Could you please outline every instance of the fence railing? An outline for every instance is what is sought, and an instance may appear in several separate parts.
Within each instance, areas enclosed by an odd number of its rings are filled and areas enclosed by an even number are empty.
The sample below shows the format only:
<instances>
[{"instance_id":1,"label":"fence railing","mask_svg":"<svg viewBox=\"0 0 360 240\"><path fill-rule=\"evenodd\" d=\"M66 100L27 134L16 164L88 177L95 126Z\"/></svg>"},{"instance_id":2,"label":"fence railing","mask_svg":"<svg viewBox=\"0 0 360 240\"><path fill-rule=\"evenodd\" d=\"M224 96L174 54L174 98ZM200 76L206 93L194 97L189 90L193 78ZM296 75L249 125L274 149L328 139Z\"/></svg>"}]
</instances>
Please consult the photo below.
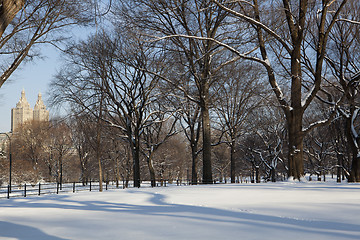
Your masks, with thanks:
<instances>
[{"instance_id":1,"label":"fence railing","mask_svg":"<svg viewBox=\"0 0 360 240\"><path fill-rule=\"evenodd\" d=\"M99 191L100 185L98 181L89 181L86 183L81 182L61 183L49 183L27 184L15 185L9 186L0 186L0 199L8 198L23 197L38 195L53 194L58 194L64 192L69 192L94 191ZM103 183L103 190L105 191L111 189L119 189L130 188L134 186L132 181L127 182L123 181L108 181ZM169 185L175 185L179 186L184 185L191 185L202 184L201 182L193 183L189 181L174 181L163 180L156 182L155 187L166 187ZM151 187L151 181L143 180L145 181L141 181L141 188ZM214 181L214 184L223 184L223 182L218 182Z\"/></svg>"},{"instance_id":2,"label":"fence railing","mask_svg":"<svg viewBox=\"0 0 360 240\"><path fill-rule=\"evenodd\" d=\"M90 181L86 183L79 182L65 183L59 184L61 183L49 183L27 184L17 185L7 186L0 186L0 199L4 198L25 197L33 195L56 194L63 192L74 192L72 193L83 191L98 191L100 187L99 181ZM111 182L103 182L103 190L125 188L125 182L118 182L118 183L110 181ZM130 184L126 187L131 187L131 182Z\"/></svg>"}]
</instances>

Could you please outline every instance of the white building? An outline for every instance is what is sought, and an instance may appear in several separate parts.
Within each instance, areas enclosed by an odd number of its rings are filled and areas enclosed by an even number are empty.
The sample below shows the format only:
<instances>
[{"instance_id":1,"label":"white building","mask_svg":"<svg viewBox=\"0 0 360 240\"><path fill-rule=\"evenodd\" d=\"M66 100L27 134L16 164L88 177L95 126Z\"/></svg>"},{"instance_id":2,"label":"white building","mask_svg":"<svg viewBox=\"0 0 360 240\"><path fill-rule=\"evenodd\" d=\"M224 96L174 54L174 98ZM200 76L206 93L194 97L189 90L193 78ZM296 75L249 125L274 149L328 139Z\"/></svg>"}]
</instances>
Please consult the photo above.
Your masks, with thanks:
<instances>
[{"instance_id":1,"label":"white building","mask_svg":"<svg viewBox=\"0 0 360 240\"><path fill-rule=\"evenodd\" d=\"M20 101L16 104L16 108L12 108L11 113L11 131L14 132L14 130L23 124L30 121L49 121L49 112L44 104L42 100L42 97L40 93L39 93L37 101L35 105L34 110L31 108L25 96L25 92L26 91L22 90L21 95Z\"/></svg>"}]
</instances>

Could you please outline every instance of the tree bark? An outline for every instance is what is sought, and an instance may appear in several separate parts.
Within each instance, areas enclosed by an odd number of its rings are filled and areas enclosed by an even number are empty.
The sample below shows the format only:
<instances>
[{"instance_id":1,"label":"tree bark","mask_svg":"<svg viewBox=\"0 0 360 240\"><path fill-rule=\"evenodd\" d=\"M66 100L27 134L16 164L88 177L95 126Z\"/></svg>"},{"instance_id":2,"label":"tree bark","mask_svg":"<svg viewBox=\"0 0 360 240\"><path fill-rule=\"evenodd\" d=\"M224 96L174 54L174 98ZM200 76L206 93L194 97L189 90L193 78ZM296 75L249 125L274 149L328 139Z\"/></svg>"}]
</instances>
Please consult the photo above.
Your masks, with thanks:
<instances>
[{"instance_id":1,"label":"tree bark","mask_svg":"<svg viewBox=\"0 0 360 240\"><path fill-rule=\"evenodd\" d=\"M100 155L102 151L101 150L101 134L102 122L101 124L102 116L103 102L104 98L104 94L102 93L101 92L99 111L99 115L97 120L96 139L96 156L98 164L99 174L99 191L102 192L103 190L103 177L102 166L101 155ZM103 81L102 84L104 84Z\"/></svg>"},{"instance_id":2,"label":"tree bark","mask_svg":"<svg viewBox=\"0 0 360 240\"><path fill-rule=\"evenodd\" d=\"M304 176L303 157L303 136L304 134L302 130L302 114L299 112L294 111L293 114L288 121L291 123L288 122L288 147L289 145L288 154L288 163L289 169L288 176L293 178L299 180Z\"/></svg>"},{"instance_id":3,"label":"tree bark","mask_svg":"<svg viewBox=\"0 0 360 240\"><path fill-rule=\"evenodd\" d=\"M353 121L352 119L354 114L356 114L355 111L355 105L351 103L350 110L350 117L346 118L346 134L348 141L349 142L352 154L352 159L350 175L348 181L351 182L360 182L360 160L359 143L359 139L356 139L356 136L352 133ZM353 101L354 103L354 99L350 99Z\"/></svg>"},{"instance_id":4,"label":"tree bark","mask_svg":"<svg viewBox=\"0 0 360 240\"><path fill-rule=\"evenodd\" d=\"M360 157L356 155L353 156L353 157L351 169L350 176L348 181L351 182L360 182Z\"/></svg>"},{"instance_id":5,"label":"tree bark","mask_svg":"<svg viewBox=\"0 0 360 240\"><path fill-rule=\"evenodd\" d=\"M275 167L271 167L270 172L270 177L272 182L276 182L276 171Z\"/></svg>"},{"instance_id":6,"label":"tree bark","mask_svg":"<svg viewBox=\"0 0 360 240\"><path fill-rule=\"evenodd\" d=\"M155 187L156 186L155 171L154 166L153 168L152 155L151 153L147 160L150 176L151 183L151 187Z\"/></svg>"},{"instance_id":7,"label":"tree bark","mask_svg":"<svg viewBox=\"0 0 360 240\"><path fill-rule=\"evenodd\" d=\"M203 131L203 183L206 184L212 184L213 182L212 176L211 155L211 134L210 119L208 101L208 97L209 95L208 90L204 90L204 93L201 99L202 99L201 110L202 117Z\"/></svg>"},{"instance_id":8,"label":"tree bark","mask_svg":"<svg viewBox=\"0 0 360 240\"><path fill-rule=\"evenodd\" d=\"M7 27L15 17L18 12L22 9L25 3L25 0L3 0L1 1L0 10L0 37L2 36L5 31L5 30Z\"/></svg>"},{"instance_id":9,"label":"tree bark","mask_svg":"<svg viewBox=\"0 0 360 240\"><path fill-rule=\"evenodd\" d=\"M260 171L259 166L255 166L255 173L256 183L260 183L260 174L259 169Z\"/></svg>"},{"instance_id":10,"label":"tree bark","mask_svg":"<svg viewBox=\"0 0 360 240\"><path fill-rule=\"evenodd\" d=\"M134 187L136 187L140 188L140 148L138 139L136 139L135 142L132 147L133 163L133 175Z\"/></svg>"},{"instance_id":11,"label":"tree bark","mask_svg":"<svg viewBox=\"0 0 360 240\"><path fill-rule=\"evenodd\" d=\"M191 184L193 185L197 185L198 180L197 171L197 147L193 140L191 144L192 158L192 171Z\"/></svg>"},{"instance_id":12,"label":"tree bark","mask_svg":"<svg viewBox=\"0 0 360 240\"><path fill-rule=\"evenodd\" d=\"M236 169L235 158L234 154L235 156L235 140L232 140L232 142L230 146L231 153L230 156L230 171L231 183L235 183L235 175Z\"/></svg>"}]
</instances>

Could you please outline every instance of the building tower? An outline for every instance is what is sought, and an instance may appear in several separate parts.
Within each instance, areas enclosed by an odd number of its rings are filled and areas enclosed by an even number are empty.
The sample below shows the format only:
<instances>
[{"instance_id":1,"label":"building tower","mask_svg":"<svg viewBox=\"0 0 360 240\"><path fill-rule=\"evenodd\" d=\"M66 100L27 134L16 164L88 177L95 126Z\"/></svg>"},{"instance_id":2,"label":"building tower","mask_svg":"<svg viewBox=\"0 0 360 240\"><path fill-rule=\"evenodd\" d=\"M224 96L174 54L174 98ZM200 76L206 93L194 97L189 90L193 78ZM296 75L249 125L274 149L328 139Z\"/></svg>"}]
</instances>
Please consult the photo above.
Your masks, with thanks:
<instances>
[{"instance_id":1,"label":"building tower","mask_svg":"<svg viewBox=\"0 0 360 240\"><path fill-rule=\"evenodd\" d=\"M16 105L16 108L12 108L11 113L11 130L13 133L15 129L23 124L28 121L31 121L33 118L33 111L25 96L25 90L22 90L21 95L21 97L19 101Z\"/></svg>"},{"instance_id":2,"label":"building tower","mask_svg":"<svg viewBox=\"0 0 360 240\"><path fill-rule=\"evenodd\" d=\"M40 94L39 92L37 101L34 107L33 114L33 120L36 121L49 121L49 112L50 111L46 110L46 107L43 102L41 92Z\"/></svg>"}]
</instances>

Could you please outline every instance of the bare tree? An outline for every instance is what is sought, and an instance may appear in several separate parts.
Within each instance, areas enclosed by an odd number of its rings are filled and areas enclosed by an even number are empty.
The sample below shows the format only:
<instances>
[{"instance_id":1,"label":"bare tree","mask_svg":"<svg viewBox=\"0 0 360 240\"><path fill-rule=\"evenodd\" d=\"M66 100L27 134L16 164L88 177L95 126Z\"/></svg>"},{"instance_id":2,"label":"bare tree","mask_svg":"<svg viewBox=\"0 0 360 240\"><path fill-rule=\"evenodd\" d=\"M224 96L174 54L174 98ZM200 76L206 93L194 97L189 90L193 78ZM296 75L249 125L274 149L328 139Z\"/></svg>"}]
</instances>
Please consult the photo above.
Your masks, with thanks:
<instances>
[{"instance_id":1,"label":"bare tree","mask_svg":"<svg viewBox=\"0 0 360 240\"><path fill-rule=\"evenodd\" d=\"M49 132L50 133L49 140L49 146L52 150L53 155L52 155L55 165L55 174L57 178L57 181L61 186L63 182L63 173L64 162L70 153L73 148L70 129L65 122L53 122L52 127Z\"/></svg>"},{"instance_id":2,"label":"bare tree","mask_svg":"<svg viewBox=\"0 0 360 240\"><path fill-rule=\"evenodd\" d=\"M235 156L239 137L247 131L248 118L251 114L262 102L265 96L261 96L263 89L263 81L260 70L256 70L256 66L246 65L245 63L238 61L223 68L224 80L217 83L217 96L214 107L218 117L218 123L223 133L224 131L224 141L230 148L230 171L231 183L235 183L235 175L236 171ZM251 76L249 72L254 72Z\"/></svg>"},{"instance_id":3,"label":"bare tree","mask_svg":"<svg viewBox=\"0 0 360 240\"><path fill-rule=\"evenodd\" d=\"M201 125L200 110L199 105L195 104L187 99L187 100L182 103L181 112L180 110L181 116L179 121L182 127L187 140L188 140L191 150L192 163L191 172L191 184L196 185L198 182L198 156L201 151L199 148L200 141Z\"/></svg>"},{"instance_id":4,"label":"bare tree","mask_svg":"<svg viewBox=\"0 0 360 240\"><path fill-rule=\"evenodd\" d=\"M319 2L301 1L295 2L287 0L266 4L261 4L256 0L249 2L244 1L238 2L238 11L224 1L213 0L216 6L249 23L253 26L253 35L257 36L258 46L258 51L243 53L232 45L227 44L228 49L236 53L243 58L257 62L265 67L271 87L286 117L288 132L288 154L289 176L299 180L304 175L303 152L303 141L304 135L316 127L324 124L329 121L321 121L313 123L306 127L303 122L304 115L307 109L316 97L321 88L322 81L325 75L323 68L330 33L347 1L325 1ZM288 81L286 88L281 88L281 80ZM338 103L332 102L333 107ZM285 89L290 89L286 94Z\"/></svg>"},{"instance_id":5,"label":"bare tree","mask_svg":"<svg viewBox=\"0 0 360 240\"><path fill-rule=\"evenodd\" d=\"M1 60L0 69L0 88L11 75L20 65L23 61L30 60L39 55L39 49L35 47L41 44L46 44L55 45L64 40L66 35L62 30L73 25L88 23L92 16L87 13L87 5L82 1L46 0L22 1L24 0L2 0L0 7L0 54Z\"/></svg>"},{"instance_id":6,"label":"bare tree","mask_svg":"<svg viewBox=\"0 0 360 240\"><path fill-rule=\"evenodd\" d=\"M15 151L17 158L21 158L31 160L34 165L34 168L37 168L40 162L44 156L44 150L47 139L47 132L49 129L49 124L46 122L42 122L32 121L24 124L14 132L13 139L13 145L16 150Z\"/></svg>"},{"instance_id":7,"label":"bare tree","mask_svg":"<svg viewBox=\"0 0 360 240\"><path fill-rule=\"evenodd\" d=\"M330 41L329 52L326 58L326 60L332 71L333 75L336 79L338 84L333 83L336 89L340 91L346 98L345 103L338 110L345 119L345 130L348 144L350 145L352 157L352 164L349 181L352 182L360 182L360 162L359 131L357 126L358 118L359 100L358 87L360 79L359 44L360 43L359 26L353 23L360 20L358 13L360 6L359 2L351 0L345 7L340 20L336 22L333 30L330 35ZM350 21L342 21L345 19Z\"/></svg>"},{"instance_id":8,"label":"bare tree","mask_svg":"<svg viewBox=\"0 0 360 240\"><path fill-rule=\"evenodd\" d=\"M46 162L48 157L47 152L48 134L50 126L48 122L43 122L31 121L22 125L16 129L12 136L12 152L15 159L21 162L26 162L26 166L31 166L33 174L33 178L32 181L43 179L48 179L51 175L51 170L49 173L48 169L44 163ZM19 168L23 171L27 171L27 168Z\"/></svg>"},{"instance_id":9,"label":"bare tree","mask_svg":"<svg viewBox=\"0 0 360 240\"><path fill-rule=\"evenodd\" d=\"M143 134L142 138L143 142L142 152L146 159L148 165L150 176L151 184L152 188L156 186L156 180L155 171L153 163L153 156L160 146L165 143L168 139L177 133L176 128L177 119L175 118L170 119L171 115L164 110L163 111L161 106L166 102L161 102L153 109L154 113L149 117L149 125L144 127Z\"/></svg>"},{"instance_id":10,"label":"bare tree","mask_svg":"<svg viewBox=\"0 0 360 240\"><path fill-rule=\"evenodd\" d=\"M90 116L84 114L82 115L74 116L71 120L71 135L73 144L75 149L76 149L79 161L81 171L81 175L80 179L84 185L90 180L90 163L92 151L91 152L92 147L90 142L91 140L89 135L92 134L91 129L91 124L92 124Z\"/></svg>"},{"instance_id":11,"label":"bare tree","mask_svg":"<svg viewBox=\"0 0 360 240\"><path fill-rule=\"evenodd\" d=\"M156 64L158 58L146 44L142 43L136 39L136 35L133 35L129 32L125 33L120 29L115 29L113 33L109 34L104 32L98 33L91 37L86 41L80 43L74 46L69 53L69 66L64 72L59 74L59 78L54 83L54 101L70 101L80 106L80 108L92 114L109 127L117 129L118 138L126 140L132 150L134 187L140 187L140 161L141 139L144 127L149 125L153 112L148 111L150 106L157 98L159 93L155 92L159 79L156 75L150 76L147 72L147 68L154 72L161 71L162 67L161 64ZM101 115L95 113L95 109L100 109Z\"/></svg>"},{"instance_id":12,"label":"bare tree","mask_svg":"<svg viewBox=\"0 0 360 240\"><path fill-rule=\"evenodd\" d=\"M212 183L211 148L211 123L210 119L211 97L210 93L212 86L217 80L216 73L225 65L234 60L232 55L223 54L223 48L213 41L204 38L218 39L226 38L224 32L228 32L228 24L225 20L229 13L217 7L209 8L210 0L194 1L139 1L124 1L122 7L128 22L140 30L145 35L151 35L151 39L159 42L164 45L166 50L171 56L175 56L176 62L182 64L187 72L178 74L180 76L187 74L189 80L197 91L190 93L177 84L177 77L167 79L184 92L187 98L199 105L200 109L202 124L202 141L203 183ZM191 36L199 37L198 39Z\"/></svg>"}]
</instances>

